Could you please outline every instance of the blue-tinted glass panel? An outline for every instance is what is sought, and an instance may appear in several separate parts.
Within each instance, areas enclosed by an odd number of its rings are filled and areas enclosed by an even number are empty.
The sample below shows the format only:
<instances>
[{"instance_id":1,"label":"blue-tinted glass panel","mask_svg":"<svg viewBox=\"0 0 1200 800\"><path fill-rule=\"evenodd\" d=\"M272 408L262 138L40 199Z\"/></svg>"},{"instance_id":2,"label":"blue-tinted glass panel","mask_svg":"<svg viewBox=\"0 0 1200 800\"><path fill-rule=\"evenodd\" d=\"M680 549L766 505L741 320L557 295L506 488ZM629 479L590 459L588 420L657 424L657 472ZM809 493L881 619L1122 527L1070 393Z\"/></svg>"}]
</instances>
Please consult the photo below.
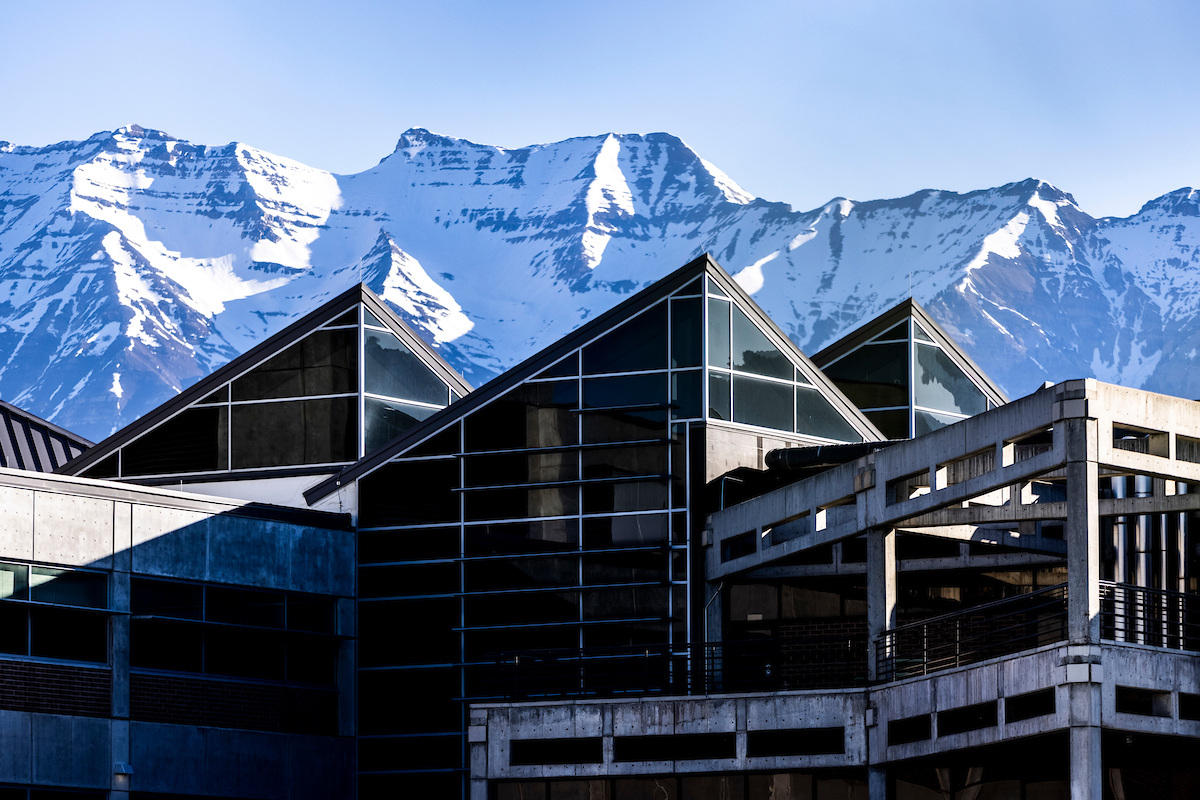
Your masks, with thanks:
<instances>
[{"instance_id":1,"label":"blue-tinted glass panel","mask_svg":"<svg viewBox=\"0 0 1200 800\"><path fill-rule=\"evenodd\" d=\"M554 364L541 372L536 377L540 378L577 376L579 373L579 352L575 352Z\"/></svg>"},{"instance_id":2,"label":"blue-tinted glass panel","mask_svg":"<svg viewBox=\"0 0 1200 800\"><path fill-rule=\"evenodd\" d=\"M384 328L388 327L375 315L368 309L364 308L364 324Z\"/></svg>"},{"instance_id":3,"label":"blue-tinted glass panel","mask_svg":"<svg viewBox=\"0 0 1200 800\"><path fill-rule=\"evenodd\" d=\"M319 399L232 406L232 465L234 469L284 466L351 461L357 459L357 397Z\"/></svg>"},{"instance_id":4,"label":"blue-tinted glass panel","mask_svg":"<svg viewBox=\"0 0 1200 800\"><path fill-rule=\"evenodd\" d=\"M577 519L560 519L467 526L465 530L466 555L500 555L512 553L558 552L579 549L579 523Z\"/></svg>"},{"instance_id":5,"label":"blue-tinted glass panel","mask_svg":"<svg viewBox=\"0 0 1200 800\"><path fill-rule=\"evenodd\" d=\"M626 411L616 410L583 414L583 441L589 444L657 439L666 439L668 434L668 410L640 410Z\"/></svg>"},{"instance_id":6,"label":"blue-tinted glass panel","mask_svg":"<svg viewBox=\"0 0 1200 800\"><path fill-rule=\"evenodd\" d=\"M722 297L729 297L712 278L708 278L708 290L710 294L716 295Z\"/></svg>"},{"instance_id":7,"label":"blue-tinted glass panel","mask_svg":"<svg viewBox=\"0 0 1200 800\"><path fill-rule=\"evenodd\" d=\"M355 307L333 320L326 324L326 326L334 326L357 325L358 321L358 309Z\"/></svg>"},{"instance_id":8,"label":"blue-tinted glass panel","mask_svg":"<svg viewBox=\"0 0 1200 800\"><path fill-rule=\"evenodd\" d=\"M909 344L905 341L896 343L867 345L826 367L823 371L859 409L908 405Z\"/></svg>"},{"instance_id":9,"label":"blue-tinted glass panel","mask_svg":"<svg viewBox=\"0 0 1200 800\"><path fill-rule=\"evenodd\" d=\"M349 329L316 331L232 382L232 400L237 401L349 393L357 391L357 330Z\"/></svg>"},{"instance_id":10,"label":"blue-tinted glass panel","mask_svg":"<svg viewBox=\"0 0 1200 800\"><path fill-rule=\"evenodd\" d=\"M734 376L734 421L742 423L790 431L793 429L793 395L795 390L792 384L776 383L743 376Z\"/></svg>"},{"instance_id":11,"label":"blue-tinted glass panel","mask_svg":"<svg viewBox=\"0 0 1200 800\"><path fill-rule=\"evenodd\" d=\"M796 432L805 434L849 442L860 442L863 438L838 411L815 389L798 388L796 394Z\"/></svg>"},{"instance_id":12,"label":"blue-tinted glass panel","mask_svg":"<svg viewBox=\"0 0 1200 800\"><path fill-rule=\"evenodd\" d=\"M703 347L702 310L701 297L671 300L671 366L676 368L698 366L702 365Z\"/></svg>"},{"instance_id":13,"label":"blue-tinted glass panel","mask_svg":"<svg viewBox=\"0 0 1200 800\"><path fill-rule=\"evenodd\" d=\"M672 413L672 419L694 419L702 416L703 400L703 372L700 370L671 373L671 402L674 407Z\"/></svg>"},{"instance_id":14,"label":"blue-tinted glass panel","mask_svg":"<svg viewBox=\"0 0 1200 800\"><path fill-rule=\"evenodd\" d=\"M364 404L365 444L365 451L370 452L395 438L415 426L421 421L436 413L439 409L413 405L395 401L365 398Z\"/></svg>"},{"instance_id":15,"label":"blue-tinted glass panel","mask_svg":"<svg viewBox=\"0 0 1200 800\"><path fill-rule=\"evenodd\" d=\"M709 357L708 362L711 367L730 368L730 302L709 298L708 303L708 339Z\"/></svg>"},{"instance_id":16,"label":"blue-tinted glass panel","mask_svg":"<svg viewBox=\"0 0 1200 800\"><path fill-rule=\"evenodd\" d=\"M588 408L615 408L648 405L667 405L667 373L658 373L600 378L586 378L583 383L583 407Z\"/></svg>"},{"instance_id":17,"label":"blue-tinted glass panel","mask_svg":"<svg viewBox=\"0 0 1200 800\"><path fill-rule=\"evenodd\" d=\"M908 335L908 321L907 319L899 323L878 336L874 337L874 341L893 340L907 339Z\"/></svg>"},{"instance_id":18,"label":"blue-tinted glass panel","mask_svg":"<svg viewBox=\"0 0 1200 800\"><path fill-rule=\"evenodd\" d=\"M914 436L920 436L955 423L961 421L961 418L926 411L916 410L914 414Z\"/></svg>"},{"instance_id":19,"label":"blue-tinted glass panel","mask_svg":"<svg viewBox=\"0 0 1200 800\"><path fill-rule=\"evenodd\" d=\"M914 322L914 337L919 341L930 342L930 343L934 342L933 338L918 324Z\"/></svg>"},{"instance_id":20,"label":"blue-tinted glass panel","mask_svg":"<svg viewBox=\"0 0 1200 800\"><path fill-rule=\"evenodd\" d=\"M33 566L31 570L29 582L30 588L30 599L34 601L54 604L95 608L108 608L107 576L103 574Z\"/></svg>"},{"instance_id":21,"label":"blue-tinted glass panel","mask_svg":"<svg viewBox=\"0 0 1200 800\"><path fill-rule=\"evenodd\" d=\"M577 444L578 440L578 415L575 410L578 405L578 382L570 380L523 384L468 416L464 421L465 446L468 451L514 449L530 447L552 447Z\"/></svg>"},{"instance_id":22,"label":"blue-tinted glass panel","mask_svg":"<svg viewBox=\"0 0 1200 800\"><path fill-rule=\"evenodd\" d=\"M794 369L791 362L748 317L736 304L733 309L732 334L732 351L734 368L766 376L792 380L794 376Z\"/></svg>"},{"instance_id":23,"label":"blue-tinted glass panel","mask_svg":"<svg viewBox=\"0 0 1200 800\"><path fill-rule=\"evenodd\" d=\"M731 403L731 394L730 375L721 373L710 373L709 384L709 416L714 419L725 420L732 420Z\"/></svg>"},{"instance_id":24,"label":"blue-tinted glass panel","mask_svg":"<svg viewBox=\"0 0 1200 800\"><path fill-rule=\"evenodd\" d=\"M667 303L659 303L613 330L583 349L583 374L665 369L667 364Z\"/></svg>"},{"instance_id":25,"label":"blue-tinted glass panel","mask_svg":"<svg viewBox=\"0 0 1200 800\"><path fill-rule=\"evenodd\" d=\"M548 483L574 480L578 478L578 450L564 450L562 451L526 453L521 452L466 456L464 460L464 485L468 487L493 486L532 483Z\"/></svg>"},{"instance_id":26,"label":"blue-tinted glass panel","mask_svg":"<svg viewBox=\"0 0 1200 800\"><path fill-rule=\"evenodd\" d=\"M367 393L426 403L445 405L448 401L448 387L407 347L390 333L366 330L364 345L365 375L365 389Z\"/></svg>"},{"instance_id":27,"label":"blue-tinted glass panel","mask_svg":"<svg viewBox=\"0 0 1200 800\"><path fill-rule=\"evenodd\" d=\"M923 344L917 344L917 366L914 389L915 405L969 415L981 413L986 410L986 396L940 348Z\"/></svg>"}]
</instances>

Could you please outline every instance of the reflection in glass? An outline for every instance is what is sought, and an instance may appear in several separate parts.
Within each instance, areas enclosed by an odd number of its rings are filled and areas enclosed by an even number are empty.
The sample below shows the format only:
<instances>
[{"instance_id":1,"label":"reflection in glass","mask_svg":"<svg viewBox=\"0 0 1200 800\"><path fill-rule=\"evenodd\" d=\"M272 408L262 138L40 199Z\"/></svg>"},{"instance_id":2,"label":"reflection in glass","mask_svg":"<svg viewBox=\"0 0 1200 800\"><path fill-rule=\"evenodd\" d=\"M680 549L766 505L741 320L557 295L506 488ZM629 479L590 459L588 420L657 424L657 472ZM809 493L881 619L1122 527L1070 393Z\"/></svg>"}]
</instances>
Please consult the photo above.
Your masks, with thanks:
<instances>
[{"instance_id":1,"label":"reflection in glass","mask_svg":"<svg viewBox=\"0 0 1200 800\"><path fill-rule=\"evenodd\" d=\"M365 334L364 348L365 374L365 389L367 393L425 403L443 405L447 403L448 386L407 347L391 333L367 330Z\"/></svg>"},{"instance_id":2,"label":"reflection in glass","mask_svg":"<svg viewBox=\"0 0 1200 800\"><path fill-rule=\"evenodd\" d=\"M793 429L793 387L790 383L782 384L743 376L735 375L733 380L734 384L734 421L742 423L790 431Z\"/></svg>"},{"instance_id":3,"label":"reflection in glass","mask_svg":"<svg viewBox=\"0 0 1200 800\"><path fill-rule=\"evenodd\" d=\"M698 366L702 365L702 351L703 347L701 306L702 300L698 298L671 300L671 366L676 368Z\"/></svg>"},{"instance_id":4,"label":"reflection in glass","mask_svg":"<svg viewBox=\"0 0 1200 800\"><path fill-rule=\"evenodd\" d=\"M914 436L920 436L942 428L960 421L963 418L932 412L918 410L914 410Z\"/></svg>"},{"instance_id":5,"label":"reflection in glass","mask_svg":"<svg viewBox=\"0 0 1200 800\"><path fill-rule=\"evenodd\" d=\"M668 486L660 481L638 481L609 484L588 484L583 487L583 510L584 514L599 513L612 513L659 510L668 508Z\"/></svg>"},{"instance_id":6,"label":"reflection in glass","mask_svg":"<svg viewBox=\"0 0 1200 800\"><path fill-rule=\"evenodd\" d=\"M652 373L633 375L598 378L586 378L583 383L583 408L606 408L648 405L666 405L667 373Z\"/></svg>"},{"instance_id":7,"label":"reflection in glass","mask_svg":"<svg viewBox=\"0 0 1200 800\"><path fill-rule=\"evenodd\" d=\"M934 342L933 338L918 324L914 322L914 338L919 341L930 342L930 343Z\"/></svg>"},{"instance_id":8,"label":"reflection in glass","mask_svg":"<svg viewBox=\"0 0 1200 800\"><path fill-rule=\"evenodd\" d=\"M33 566L30 572L30 599L39 602L94 608L108 608L107 578L105 574Z\"/></svg>"},{"instance_id":9,"label":"reflection in glass","mask_svg":"<svg viewBox=\"0 0 1200 800\"><path fill-rule=\"evenodd\" d=\"M326 327L352 325L358 325L358 311L357 306L326 324Z\"/></svg>"},{"instance_id":10,"label":"reflection in glass","mask_svg":"<svg viewBox=\"0 0 1200 800\"><path fill-rule=\"evenodd\" d=\"M10 598L23 600L28 599L28 567L24 565L0 563L0 599L6 599Z\"/></svg>"},{"instance_id":11,"label":"reflection in glass","mask_svg":"<svg viewBox=\"0 0 1200 800\"><path fill-rule=\"evenodd\" d=\"M915 405L974 416L986 410L986 397L939 347L922 344L917 344L917 370L914 389Z\"/></svg>"},{"instance_id":12,"label":"reflection in glass","mask_svg":"<svg viewBox=\"0 0 1200 800\"><path fill-rule=\"evenodd\" d=\"M459 467L456 459L427 461L397 462L386 465L359 480L360 510L360 526L373 527L391 524L411 524L455 522L459 519L459 493L452 491L459 486Z\"/></svg>"},{"instance_id":13,"label":"reflection in glass","mask_svg":"<svg viewBox=\"0 0 1200 800\"><path fill-rule=\"evenodd\" d=\"M345 462L357 459L357 402L355 397L330 398L232 406L233 469Z\"/></svg>"},{"instance_id":14,"label":"reflection in glass","mask_svg":"<svg viewBox=\"0 0 1200 800\"><path fill-rule=\"evenodd\" d=\"M569 380L523 384L465 418L465 445L467 450L495 450L531 447L549 447L576 444L578 440L577 414L572 411L578 404L578 382Z\"/></svg>"},{"instance_id":15,"label":"reflection in glass","mask_svg":"<svg viewBox=\"0 0 1200 800\"><path fill-rule=\"evenodd\" d=\"M202 405L220 403L224 403L229 401L229 385L227 384L196 403L196 405Z\"/></svg>"},{"instance_id":16,"label":"reflection in glass","mask_svg":"<svg viewBox=\"0 0 1200 800\"><path fill-rule=\"evenodd\" d=\"M564 451L525 453L506 453L465 457L463 461L464 485L470 487L559 482L576 480L578 476L578 454L573 449Z\"/></svg>"},{"instance_id":17,"label":"reflection in glass","mask_svg":"<svg viewBox=\"0 0 1200 800\"><path fill-rule=\"evenodd\" d=\"M730 302L708 298L708 339L709 357L708 362L711 367L730 368L730 323L729 319Z\"/></svg>"},{"instance_id":18,"label":"reflection in glass","mask_svg":"<svg viewBox=\"0 0 1200 800\"><path fill-rule=\"evenodd\" d=\"M364 399L365 431L365 452L370 452L383 445L415 426L421 421L435 414L439 409L368 397Z\"/></svg>"},{"instance_id":19,"label":"reflection in glass","mask_svg":"<svg viewBox=\"0 0 1200 800\"><path fill-rule=\"evenodd\" d=\"M864 412L865 416L889 439L905 439L910 437L909 409L899 409L897 410L875 411Z\"/></svg>"},{"instance_id":20,"label":"reflection in glass","mask_svg":"<svg viewBox=\"0 0 1200 800\"><path fill-rule=\"evenodd\" d=\"M863 438L836 409L815 389L798 388L796 394L796 432L849 442L860 442Z\"/></svg>"},{"instance_id":21,"label":"reflection in glass","mask_svg":"<svg viewBox=\"0 0 1200 800\"><path fill-rule=\"evenodd\" d=\"M383 328L387 328L387 326L374 314L368 309L364 307L364 324L367 325Z\"/></svg>"},{"instance_id":22,"label":"reflection in glass","mask_svg":"<svg viewBox=\"0 0 1200 800\"><path fill-rule=\"evenodd\" d=\"M583 348L582 354L584 374L665 369L667 365L667 303L659 303Z\"/></svg>"},{"instance_id":23,"label":"reflection in glass","mask_svg":"<svg viewBox=\"0 0 1200 800\"><path fill-rule=\"evenodd\" d=\"M353 329L317 330L234 381L232 385L232 400L237 401L349 393L357 390L357 331Z\"/></svg>"},{"instance_id":24,"label":"reflection in glass","mask_svg":"<svg viewBox=\"0 0 1200 800\"><path fill-rule=\"evenodd\" d=\"M822 370L858 408L872 408L908 405L909 346L907 342L866 345Z\"/></svg>"},{"instance_id":25,"label":"reflection in glass","mask_svg":"<svg viewBox=\"0 0 1200 800\"><path fill-rule=\"evenodd\" d=\"M709 406L708 415L712 418L728 421L732 419L731 404L731 396L730 375L721 373L710 373L709 382Z\"/></svg>"},{"instance_id":26,"label":"reflection in glass","mask_svg":"<svg viewBox=\"0 0 1200 800\"><path fill-rule=\"evenodd\" d=\"M672 419L693 419L702 417L703 391L703 370L671 373L671 402L674 407L672 413Z\"/></svg>"},{"instance_id":27,"label":"reflection in glass","mask_svg":"<svg viewBox=\"0 0 1200 800\"><path fill-rule=\"evenodd\" d=\"M224 406L208 406L188 409L122 448L122 467L124 476L150 475L223 470L227 469L228 431L228 408Z\"/></svg>"},{"instance_id":28,"label":"reflection in glass","mask_svg":"<svg viewBox=\"0 0 1200 800\"><path fill-rule=\"evenodd\" d=\"M578 486L519 489L486 489L464 493L464 515L467 520L473 521L536 517L564 516L578 513Z\"/></svg>"},{"instance_id":29,"label":"reflection in glass","mask_svg":"<svg viewBox=\"0 0 1200 800\"><path fill-rule=\"evenodd\" d=\"M584 479L616 478L640 475L661 475L667 472L667 457L668 451L666 445L646 445L637 447L607 448L582 451Z\"/></svg>"},{"instance_id":30,"label":"reflection in glass","mask_svg":"<svg viewBox=\"0 0 1200 800\"><path fill-rule=\"evenodd\" d=\"M792 363L749 318L738 306L733 307L732 339L733 367L737 369L761 375L791 380L794 375Z\"/></svg>"},{"instance_id":31,"label":"reflection in glass","mask_svg":"<svg viewBox=\"0 0 1200 800\"><path fill-rule=\"evenodd\" d=\"M619 548L660 545L668 541L668 518L666 514L646 514L617 517L592 518L584 520L584 549Z\"/></svg>"},{"instance_id":32,"label":"reflection in glass","mask_svg":"<svg viewBox=\"0 0 1200 800\"><path fill-rule=\"evenodd\" d=\"M620 411L592 412L583 415L583 441L590 444L667 438L668 414L667 408L641 411Z\"/></svg>"},{"instance_id":33,"label":"reflection in glass","mask_svg":"<svg viewBox=\"0 0 1200 800\"><path fill-rule=\"evenodd\" d=\"M577 519L564 519L510 523L498 523L466 527L466 555L494 555L529 552L551 552L577 549L579 545L579 523Z\"/></svg>"}]
</instances>

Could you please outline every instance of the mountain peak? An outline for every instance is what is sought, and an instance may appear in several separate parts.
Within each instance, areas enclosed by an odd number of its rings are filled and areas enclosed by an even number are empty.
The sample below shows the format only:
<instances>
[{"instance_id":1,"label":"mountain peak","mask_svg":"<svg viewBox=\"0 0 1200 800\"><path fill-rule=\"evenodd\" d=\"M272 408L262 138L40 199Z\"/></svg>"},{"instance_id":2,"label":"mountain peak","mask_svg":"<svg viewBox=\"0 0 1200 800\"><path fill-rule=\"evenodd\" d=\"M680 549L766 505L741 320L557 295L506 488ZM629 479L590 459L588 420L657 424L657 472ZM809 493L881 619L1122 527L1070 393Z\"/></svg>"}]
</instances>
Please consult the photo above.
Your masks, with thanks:
<instances>
[{"instance_id":1,"label":"mountain peak","mask_svg":"<svg viewBox=\"0 0 1200 800\"><path fill-rule=\"evenodd\" d=\"M126 136L132 138L166 141L177 141L176 137L162 131L144 128L136 123L118 128L113 134Z\"/></svg>"}]
</instances>

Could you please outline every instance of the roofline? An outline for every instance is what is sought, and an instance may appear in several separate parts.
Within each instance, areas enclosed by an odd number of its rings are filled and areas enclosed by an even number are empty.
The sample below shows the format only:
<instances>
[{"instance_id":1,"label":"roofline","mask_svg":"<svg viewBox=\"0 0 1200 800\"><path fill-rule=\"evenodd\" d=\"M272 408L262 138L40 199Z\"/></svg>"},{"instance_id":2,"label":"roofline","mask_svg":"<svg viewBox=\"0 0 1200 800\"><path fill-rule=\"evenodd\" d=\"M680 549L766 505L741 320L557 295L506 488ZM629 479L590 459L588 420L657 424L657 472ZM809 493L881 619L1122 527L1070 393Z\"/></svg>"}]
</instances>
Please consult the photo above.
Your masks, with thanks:
<instances>
[{"instance_id":1,"label":"roofline","mask_svg":"<svg viewBox=\"0 0 1200 800\"><path fill-rule=\"evenodd\" d=\"M82 449L87 449L94 446L94 443L78 435L6 401L0 400L0 406L12 413L31 421L35 424L45 428L52 433L75 443L82 445Z\"/></svg>"},{"instance_id":2,"label":"roofline","mask_svg":"<svg viewBox=\"0 0 1200 800\"><path fill-rule=\"evenodd\" d=\"M994 395L991 399L999 404L1006 404L1011 402L1007 395L915 299L910 297L903 300L895 306L848 333L811 357L811 361L822 369L867 341L892 327L902 319L911 316L916 318L926 330L960 368L982 383L987 392Z\"/></svg>"},{"instance_id":3,"label":"roofline","mask_svg":"<svg viewBox=\"0 0 1200 800\"><path fill-rule=\"evenodd\" d=\"M848 414L862 425L864 438L872 435L881 440L886 439L862 413L799 349L717 262L706 252L563 337L553 344L498 376L469 395L431 416L404 434L365 456L352 466L304 491L304 499L310 504L321 500L347 482L353 481L440 430L448 421L460 419L491 400L502 391L516 385L555 363L568 353L578 348L616 320L630 317L656 303L701 274L708 274L731 297L756 310L760 319L765 321L778 341L802 362L812 366L814 380L827 388Z\"/></svg>"},{"instance_id":4,"label":"roofline","mask_svg":"<svg viewBox=\"0 0 1200 800\"><path fill-rule=\"evenodd\" d=\"M252 368L303 332L315 330L327 320L332 320L360 302L378 317L428 366L462 395L472 392L472 386L436 353L376 295L364 283L358 283L233 359L177 395L108 437L56 470L58 474L75 475L107 457L121 447L202 399L239 374Z\"/></svg>"}]
</instances>

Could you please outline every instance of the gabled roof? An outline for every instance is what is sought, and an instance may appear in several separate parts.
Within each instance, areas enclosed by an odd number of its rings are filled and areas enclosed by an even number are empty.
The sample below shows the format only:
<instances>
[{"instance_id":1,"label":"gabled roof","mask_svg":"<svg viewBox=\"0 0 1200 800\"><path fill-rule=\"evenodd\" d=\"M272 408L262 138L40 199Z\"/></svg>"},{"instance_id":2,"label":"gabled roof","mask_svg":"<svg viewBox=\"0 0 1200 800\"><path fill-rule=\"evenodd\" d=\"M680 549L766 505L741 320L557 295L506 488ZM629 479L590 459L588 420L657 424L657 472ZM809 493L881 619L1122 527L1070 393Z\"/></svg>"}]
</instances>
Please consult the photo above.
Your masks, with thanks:
<instances>
[{"instance_id":1,"label":"gabled roof","mask_svg":"<svg viewBox=\"0 0 1200 800\"><path fill-rule=\"evenodd\" d=\"M709 254L705 253L699 257L577 329L560 340L427 419L396 439L368 454L355 464L304 492L305 501L312 504L334 492L338 487L362 477L454 421L461 418L550 366L602 333L673 293L705 273L731 298L735 300L765 328L776 345L787 352L798 363L804 365L806 379L823 389L834 407L867 439L884 440L884 436L798 348L741 287Z\"/></svg>"},{"instance_id":2,"label":"gabled roof","mask_svg":"<svg viewBox=\"0 0 1200 800\"><path fill-rule=\"evenodd\" d=\"M91 442L42 419L7 402L0 400L0 466L8 468L39 472L53 472L92 446Z\"/></svg>"},{"instance_id":3,"label":"gabled roof","mask_svg":"<svg viewBox=\"0 0 1200 800\"><path fill-rule=\"evenodd\" d=\"M822 369L858 347L885 332L910 317L916 320L920 325L961 370L987 394L996 405L1006 404L1010 401L1003 391L961 348L955 340L939 325L917 301L909 297L812 356L811 361Z\"/></svg>"},{"instance_id":4,"label":"gabled roof","mask_svg":"<svg viewBox=\"0 0 1200 800\"><path fill-rule=\"evenodd\" d=\"M383 323L431 370L461 396L472 392L472 386L435 352L375 294L364 284L360 283L316 309L223 366L178 395L104 440L56 471L70 475L77 475L115 452L120 448L206 397L242 373L246 372L295 341L335 319L360 303Z\"/></svg>"}]
</instances>

